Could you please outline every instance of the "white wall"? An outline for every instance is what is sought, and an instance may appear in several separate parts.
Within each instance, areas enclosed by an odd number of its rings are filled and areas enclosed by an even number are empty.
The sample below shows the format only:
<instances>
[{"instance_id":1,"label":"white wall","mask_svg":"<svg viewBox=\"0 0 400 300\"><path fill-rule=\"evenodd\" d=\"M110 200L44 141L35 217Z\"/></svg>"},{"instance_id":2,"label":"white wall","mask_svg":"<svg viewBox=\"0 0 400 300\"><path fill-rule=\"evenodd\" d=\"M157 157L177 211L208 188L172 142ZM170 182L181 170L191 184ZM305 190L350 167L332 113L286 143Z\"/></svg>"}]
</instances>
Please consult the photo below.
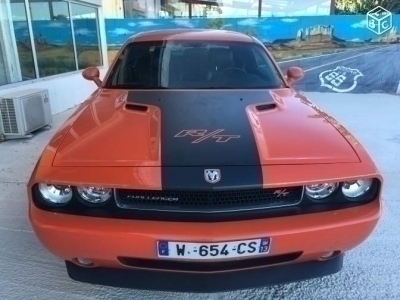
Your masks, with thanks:
<instances>
[{"instance_id":1,"label":"white wall","mask_svg":"<svg viewBox=\"0 0 400 300\"><path fill-rule=\"evenodd\" d=\"M90 4L94 5L101 6L103 1L108 1L106 0L74 0L79 3L80 2L82 4Z\"/></svg>"},{"instance_id":2,"label":"white wall","mask_svg":"<svg viewBox=\"0 0 400 300\"><path fill-rule=\"evenodd\" d=\"M33 88L48 89L52 113L53 115L74 107L80 104L86 100L97 88L94 82L88 81L83 78L80 71L70 75L59 75L55 78L51 79L45 79L42 81L30 83L19 84L15 88L8 85L6 89L0 89L0 96L2 95ZM101 76L100 78L103 79L108 68L100 68Z\"/></svg>"},{"instance_id":3,"label":"white wall","mask_svg":"<svg viewBox=\"0 0 400 300\"><path fill-rule=\"evenodd\" d=\"M124 13L123 0L103 0L102 4L104 17L107 19L115 19L124 18Z\"/></svg>"}]
</instances>

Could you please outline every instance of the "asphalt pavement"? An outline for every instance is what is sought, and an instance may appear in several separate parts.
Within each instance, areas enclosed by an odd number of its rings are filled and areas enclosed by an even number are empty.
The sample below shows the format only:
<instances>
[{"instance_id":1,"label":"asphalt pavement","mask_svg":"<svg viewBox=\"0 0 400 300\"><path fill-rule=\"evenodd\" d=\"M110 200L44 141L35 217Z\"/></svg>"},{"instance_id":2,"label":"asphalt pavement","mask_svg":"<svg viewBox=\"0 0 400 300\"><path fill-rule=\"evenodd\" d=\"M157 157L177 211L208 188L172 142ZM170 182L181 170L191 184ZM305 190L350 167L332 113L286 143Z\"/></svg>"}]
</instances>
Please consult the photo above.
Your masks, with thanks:
<instances>
[{"instance_id":1,"label":"asphalt pavement","mask_svg":"<svg viewBox=\"0 0 400 300\"><path fill-rule=\"evenodd\" d=\"M58 127L74 110L69 110L54 117L53 127L28 140L17 140L0 143L0 300L27 299L53 300L120 299L148 300L213 299L227 299L253 300L260 299L319 300L400 299L400 261L399 257L400 241L398 232L400 227L400 195L399 191L400 165L400 125L398 121L400 109L399 95L369 94L362 95L327 93L305 93L322 108L333 115L356 136L375 160L385 179L383 194L384 210L382 218L377 228L365 243L346 255L342 271L331 276L289 284L234 292L211 294L182 294L132 290L90 285L72 281L67 275L63 262L44 249L32 231L29 221L26 194L26 183L43 148Z\"/></svg>"},{"instance_id":2,"label":"asphalt pavement","mask_svg":"<svg viewBox=\"0 0 400 300\"><path fill-rule=\"evenodd\" d=\"M333 54L291 60L280 62L279 65L285 74L290 66L302 67L305 72L305 77L300 81L294 85L298 89L305 92L325 92L362 94L369 93L377 93L400 94L400 44L393 44L389 45L354 50Z\"/></svg>"}]
</instances>

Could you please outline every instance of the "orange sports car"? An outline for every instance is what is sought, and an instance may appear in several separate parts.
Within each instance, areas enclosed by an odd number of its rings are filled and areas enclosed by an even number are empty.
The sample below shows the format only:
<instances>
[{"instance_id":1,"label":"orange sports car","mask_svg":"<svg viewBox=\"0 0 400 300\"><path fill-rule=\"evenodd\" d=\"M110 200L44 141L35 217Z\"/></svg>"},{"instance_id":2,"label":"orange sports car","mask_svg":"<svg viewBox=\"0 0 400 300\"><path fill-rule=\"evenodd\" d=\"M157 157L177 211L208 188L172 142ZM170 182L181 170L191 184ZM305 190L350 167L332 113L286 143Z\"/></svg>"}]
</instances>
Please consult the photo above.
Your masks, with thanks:
<instances>
[{"instance_id":1,"label":"orange sports car","mask_svg":"<svg viewBox=\"0 0 400 300\"><path fill-rule=\"evenodd\" d=\"M293 88L292 83L304 77L301 69L292 66L284 75L264 45L252 36L231 31L179 29L147 32L134 35L124 44L103 80L99 79L99 70L94 66L83 71L83 78L94 81L98 88L61 127L45 148L31 176L28 187L30 221L39 240L54 255L65 261L68 274L74 280L102 285L170 291L211 292L251 288L324 276L340 271L345 253L359 245L371 235L380 218L382 177L368 154L356 139L334 119Z\"/></svg>"}]
</instances>

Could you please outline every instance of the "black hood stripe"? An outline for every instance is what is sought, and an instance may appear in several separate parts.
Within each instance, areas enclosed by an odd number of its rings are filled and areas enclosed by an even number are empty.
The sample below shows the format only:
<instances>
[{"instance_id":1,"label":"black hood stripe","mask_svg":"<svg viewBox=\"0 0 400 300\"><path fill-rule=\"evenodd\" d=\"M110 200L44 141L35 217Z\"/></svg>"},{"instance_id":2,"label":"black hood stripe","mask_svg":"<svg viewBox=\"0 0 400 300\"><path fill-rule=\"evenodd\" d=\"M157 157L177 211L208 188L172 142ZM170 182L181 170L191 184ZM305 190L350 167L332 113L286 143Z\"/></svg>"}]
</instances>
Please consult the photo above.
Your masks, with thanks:
<instances>
[{"instance_id":1,"label":"black hood stripe","mask_svg":"<svg viewBox=\"0 0 400 300\"><path fill-rule=\"evenodd\" d=\"M131 103L156 106L160 108L161 114L161 145L162 189L216 189L237 187L262 187L264 181L256 142L246 110L248 105L274 103L273 99L270 94L264 91L133 91L129 93L127 101ZM213 185L205 180L205 169L219 169L221 173L221 180Z\"/></svg>"}]
</instances>

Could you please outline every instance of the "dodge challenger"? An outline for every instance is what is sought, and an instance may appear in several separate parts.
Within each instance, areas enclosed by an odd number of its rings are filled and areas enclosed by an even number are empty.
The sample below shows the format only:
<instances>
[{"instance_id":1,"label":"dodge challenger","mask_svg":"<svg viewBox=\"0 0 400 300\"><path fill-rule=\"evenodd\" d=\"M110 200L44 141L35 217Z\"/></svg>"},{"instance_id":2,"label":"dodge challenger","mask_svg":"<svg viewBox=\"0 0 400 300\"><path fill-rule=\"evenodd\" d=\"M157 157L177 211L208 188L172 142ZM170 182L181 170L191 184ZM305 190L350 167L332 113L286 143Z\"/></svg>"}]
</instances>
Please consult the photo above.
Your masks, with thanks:
<instances>
[{"instance_id":1,"label":"dodge challenger","mask_svg":"<svg viewBox=\"0 0 400 300\"><path fill-rule=\"evenodd\" d=\"M130 37L122 47L102 80L97 67L89 67L82 72L84 79L94 82L96 89L57 131L39 157L28 184L29 218L35 233L44 248L64 262L68 276L73 280L94 284L140 289L187 292L213 292L252 288L298 281L330 275L342 270L345 253L359 246L372 235L381 215L381 194L383 179L371 158L356 138L337 121L292 85L304 76L302 69L294 66L283 72L264 45L252 36L236 32L206 29L172 29L140 33Z\"/></svg>"}]
</instances>

